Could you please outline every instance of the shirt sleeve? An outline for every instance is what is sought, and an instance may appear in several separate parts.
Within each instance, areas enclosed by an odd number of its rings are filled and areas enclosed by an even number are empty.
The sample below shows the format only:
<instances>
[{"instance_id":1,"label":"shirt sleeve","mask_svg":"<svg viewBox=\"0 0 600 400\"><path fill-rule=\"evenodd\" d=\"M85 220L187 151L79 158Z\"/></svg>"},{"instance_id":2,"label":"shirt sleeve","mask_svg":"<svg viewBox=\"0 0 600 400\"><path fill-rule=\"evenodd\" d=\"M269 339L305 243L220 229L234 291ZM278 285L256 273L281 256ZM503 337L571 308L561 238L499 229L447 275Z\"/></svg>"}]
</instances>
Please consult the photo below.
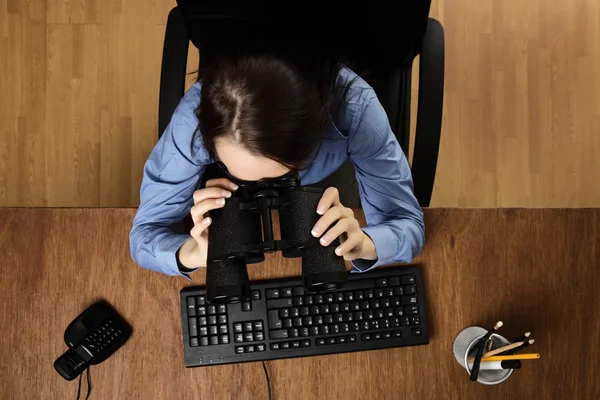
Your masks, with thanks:
<instances>
[{"instance_id":1,"label":"shirt sleeve","mask_svg":"<svg viewBox=\"0 0 600 400\"><path fill-rule=\"evenodd\" d=\"M410 262L421 250L424 244L424 230L423 213L413 192L413 183L409 164L390 126L387 115L372 89L363 92L363 100L352 122L348 142L349 156L355 168L362 205L368 226L362 229L374 242L378 258L376 261L360 260L353 260L353 272L363 272L381 265L396 262Z\"/></svg>"},{"instance_id":2,"label":"shirt sleeve","mask_svg":"<svg viewBox=\"0 0 600 400\"><path fill-rule=\"evenodd\" d=\"M205 168L205 164L192 159L191 140L197 125L197 119L191 106L184 97L176 109L168 126L145 163L140 193L140 204L130 234L130 253L134 261L142 267L172 276L179 275L189 278L188 274L179 270L176 258L176 253L182 244L191 236L185 232L183 220L193 204L193 194L199 184ZM197 142L194 147L194 154L201 154L204 150Z\"/></svg>"}]
</instances>

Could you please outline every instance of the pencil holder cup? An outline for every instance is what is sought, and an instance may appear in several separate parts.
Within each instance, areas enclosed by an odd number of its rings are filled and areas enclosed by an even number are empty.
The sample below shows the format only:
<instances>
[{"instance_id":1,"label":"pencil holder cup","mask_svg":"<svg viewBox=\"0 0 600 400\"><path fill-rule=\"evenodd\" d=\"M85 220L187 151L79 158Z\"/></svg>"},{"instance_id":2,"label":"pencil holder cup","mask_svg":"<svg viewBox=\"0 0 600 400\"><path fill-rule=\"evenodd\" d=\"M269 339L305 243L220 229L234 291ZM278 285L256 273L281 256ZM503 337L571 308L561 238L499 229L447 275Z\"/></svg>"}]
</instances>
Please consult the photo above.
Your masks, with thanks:
<instances>
[{"instance_id":1,"label":"pencil holder cup","mask_svg":"<svg viewBox=\"0 0 600 400\"><path fill-rule=\"evenodd\" d=\"M457 335L454 341L453 348L454 355L457 361L467 372L470 376L471 370L468 364L468 358L476 355L476 345L479 340L487 333L486 329L479 327L473 326L466 328ZM478 376L477 382L486 385L496 385L505 381L513 373L511 368L506 370L480 370ZM502 347L511 343L506 338L494 333L491 337L493 341L492 349Z\"/></svg>"}]
</instances>

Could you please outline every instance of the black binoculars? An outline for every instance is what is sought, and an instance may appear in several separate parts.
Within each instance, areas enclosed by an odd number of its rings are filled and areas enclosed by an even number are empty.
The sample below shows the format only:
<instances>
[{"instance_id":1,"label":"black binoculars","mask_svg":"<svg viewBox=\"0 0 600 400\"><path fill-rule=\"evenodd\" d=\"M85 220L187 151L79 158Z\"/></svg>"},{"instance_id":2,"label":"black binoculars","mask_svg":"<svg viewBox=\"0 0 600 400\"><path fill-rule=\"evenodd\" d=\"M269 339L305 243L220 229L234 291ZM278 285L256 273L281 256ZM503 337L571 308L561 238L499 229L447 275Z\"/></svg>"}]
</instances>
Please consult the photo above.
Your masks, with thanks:
<instances>
[{"instance_id":1,"label":"black binoculars","mask_svg":"<svg viewBox=\"0 0 600 400\"><path fill-rule=\"evenodd\" d=\"M214 303L234 303L250 300L250 289L247 265L264 261L264 254L281 251L284 257L302 257L302 282L306 291L315 292L335 290L344 286L348 280L344 260L335 254L335 249L339 244L338 238L327 246L322 246L317 238L312 236L311 229L321 216L315 212L324 190L311 187L300 187L300 179L296 173L290 173L282 177L241 184L236 192L226 202L224 207L210 211L210 216L213 221L209 231L208 244L206 290L208 301ZM274 240L272 218L272 209L277 209L279 213L281 240Z\"/></svg>"}]
</instances>

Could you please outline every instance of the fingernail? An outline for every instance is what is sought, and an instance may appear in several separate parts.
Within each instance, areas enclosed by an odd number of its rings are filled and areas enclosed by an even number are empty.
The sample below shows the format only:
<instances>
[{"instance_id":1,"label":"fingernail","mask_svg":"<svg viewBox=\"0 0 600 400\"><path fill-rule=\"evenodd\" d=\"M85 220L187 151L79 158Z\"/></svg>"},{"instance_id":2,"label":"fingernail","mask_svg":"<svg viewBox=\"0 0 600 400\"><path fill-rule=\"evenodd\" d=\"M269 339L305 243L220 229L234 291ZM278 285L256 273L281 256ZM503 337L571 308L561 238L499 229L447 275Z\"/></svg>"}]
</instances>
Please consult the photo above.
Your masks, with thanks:
<instances>
[{"instance_id":1,"label":"fingernail","mask_svg":"<svg viewBox=\"0 0 600 400\"><path fill-rule=\"evenodd\" d=\"M204 218L202 222L204 225L208 225L211 221L211 218L207 217L208 218Z\"/></svg>"},{"instance_id":2,"label":"fingernail","mask_svg":"<svg viewBox=\"0 0 600 400\"><path fill-rule=\"evenodd\" d=\"M238 189L239 187L238 185L234 183L230 183L230 186L234 191Z\"/></svg>"},{"instance_id":3,"label":"fingernail","mask_svg":"<svg viewBox=\"0 0 600 400\"><path fill-rule=\"evenodd\" d=\"M219 205L224 205L225 203L225 199L223 198L219 198L221 199L217 199L216 198L215 203Z\"/></svg>"},{"instance_id":4,"label":"fingernail","mask_svg":"<svg viewBox=\"0 0 600 400\"><path fill-rule=\"evenodd\" d=\"M329 240L328 236L324 236L324 237L320 239L320 243L323 245L327 245L329 241Z\"/></svg>"},{"instance_id":5,"label":"fingernail","mask_svg":"<svg viewBox=\"0 0 600 400\"><path fill-rule=\"evenodd\" d=\"M227 198L231 197L231 192L224 190L222 190L222 195Z\"/></svg>"},{"instance_id":6,"label":"fingernail","mask_svg":"<svg viewBox=\"0 0 600 400\"><path fill-rule=\"evenodd\" d=\"M320 215L322 215L324 211L323 208L324 207L318 207L317 209L317 213Z\"/></svg>"},{"instance_id":7,"label":"fingernail","mask_svg":"<svg viewBox=\"0 0 600 400\"><path fill-rule=\"evenodd\" d=\"M311 230L311 234L316 237L320 236L319 235L319 233L317 229L313 228L313 230Z\"/></svg>"},{"instance_id":8,"label":"fingernail","mask_svg":"<svg viewBox=\"0 0 600 400\"><path fill-rule=\"evenodd\" d=\"M342 248L340 247L336 248L335 251L336 255L340 256L342 251Z\"/></svg>"}]
</instances>

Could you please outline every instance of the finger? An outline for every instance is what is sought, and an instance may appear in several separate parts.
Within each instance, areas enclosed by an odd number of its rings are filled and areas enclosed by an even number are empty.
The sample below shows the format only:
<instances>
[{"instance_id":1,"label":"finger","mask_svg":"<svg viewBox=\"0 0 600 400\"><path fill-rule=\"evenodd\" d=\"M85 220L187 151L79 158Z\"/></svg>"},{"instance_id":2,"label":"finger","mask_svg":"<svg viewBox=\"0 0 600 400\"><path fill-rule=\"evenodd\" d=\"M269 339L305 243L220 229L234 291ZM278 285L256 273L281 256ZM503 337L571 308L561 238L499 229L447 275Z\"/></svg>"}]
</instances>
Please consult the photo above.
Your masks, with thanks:
<instances>
[{"instance_id":1,"label":"finger","mask_svg":"<svg viewBox=\"0 0 600 400\"><path fill-rule=\"evenodd\" d=\"M219 178L221 179L216 179L208 180L206 184L206 188L213 187L220 187L224 189L229 189L234 191L238 189L238 185L234 183L228 179L224 178Z\"/></svg>"},{"instance_id":2,"label":"finger","mask_svg":"<svg viewBox=\"0 0 600 400\"><path fill-rule=\"evenodd\" d=\"M221 198L217 199L208 199L201 202L194 206L190 209L190 213L194 224L199 224L200 221L202 221L206 213L211 210L221 208L225 205L225 199Z\"/></svg>"},{"instance_id":3,"label":"finger","mask_svg":"<svg viewBox=\"0 0 600 400\"><path fill-rule=\"evenodd\" d=\"M232 195L230 191L223 189L219 187L210 187L212 188L207 188L195 191L193 195L194 204L197 204L207 199L228 198Z\"/></svg>"},{"instance_id":4,"label":"finger","mask_svg":"<svg viewBox=\"0 0 600 400\"><path fill-rule=\"evenodd\" d=\"M341 205L339 198L339 191L334 187L330 187L325 190L317 206L317 213L322 215L329 209L333 206L337 206Z\"/></svg>"},{"instance_id":5,"label":"finger","mask_svg":"<svg viewBox=\"0 0 600 400\"><path fill-rule=\"evenodd\" d=\"M358 231L348 236L348 238L346 241L336 248L335 253L339 256L343 256L351 252L356 251L356 248L360 246L363 242L363 237L360 231Z\"/></svg>"},{"instance_id":6,"label":"finger","mask_svg":"<svg viewBox=\"0 0 600 400\"><path fill-rule=\"evenodd\" d=\"M191 229L190 234L196 241L200 241L203 233L208 227L212 221L211 218L207 217L200 221L200 223L195 224L195 226Z\"/></svg>"},{"instance_id":7,"label":"finger","mask_svg":"<svg viewBox=\"0 0 600 400\"><path fill-rule=\"evenodd\" d=\"M336 221L343 218L353 218L353 213L351 209L345 207L341 206L335 206L327 210L327 211L316 223L311 231L312 235L316 237L319 237Z\"/></svg>"},{"instance_id":8,"label":"finger","mask_svg":"<svg viewBox=\"0 0 600 400\"><path fill-rule=\"evenodd\" d=\"M351 225L349 218L343 218L338 221L333 227L326 232L326 234L321 237L320 241L320 245L327 246L337 238L341 236L350 229Z\"/></svg>"}]
</instances>

